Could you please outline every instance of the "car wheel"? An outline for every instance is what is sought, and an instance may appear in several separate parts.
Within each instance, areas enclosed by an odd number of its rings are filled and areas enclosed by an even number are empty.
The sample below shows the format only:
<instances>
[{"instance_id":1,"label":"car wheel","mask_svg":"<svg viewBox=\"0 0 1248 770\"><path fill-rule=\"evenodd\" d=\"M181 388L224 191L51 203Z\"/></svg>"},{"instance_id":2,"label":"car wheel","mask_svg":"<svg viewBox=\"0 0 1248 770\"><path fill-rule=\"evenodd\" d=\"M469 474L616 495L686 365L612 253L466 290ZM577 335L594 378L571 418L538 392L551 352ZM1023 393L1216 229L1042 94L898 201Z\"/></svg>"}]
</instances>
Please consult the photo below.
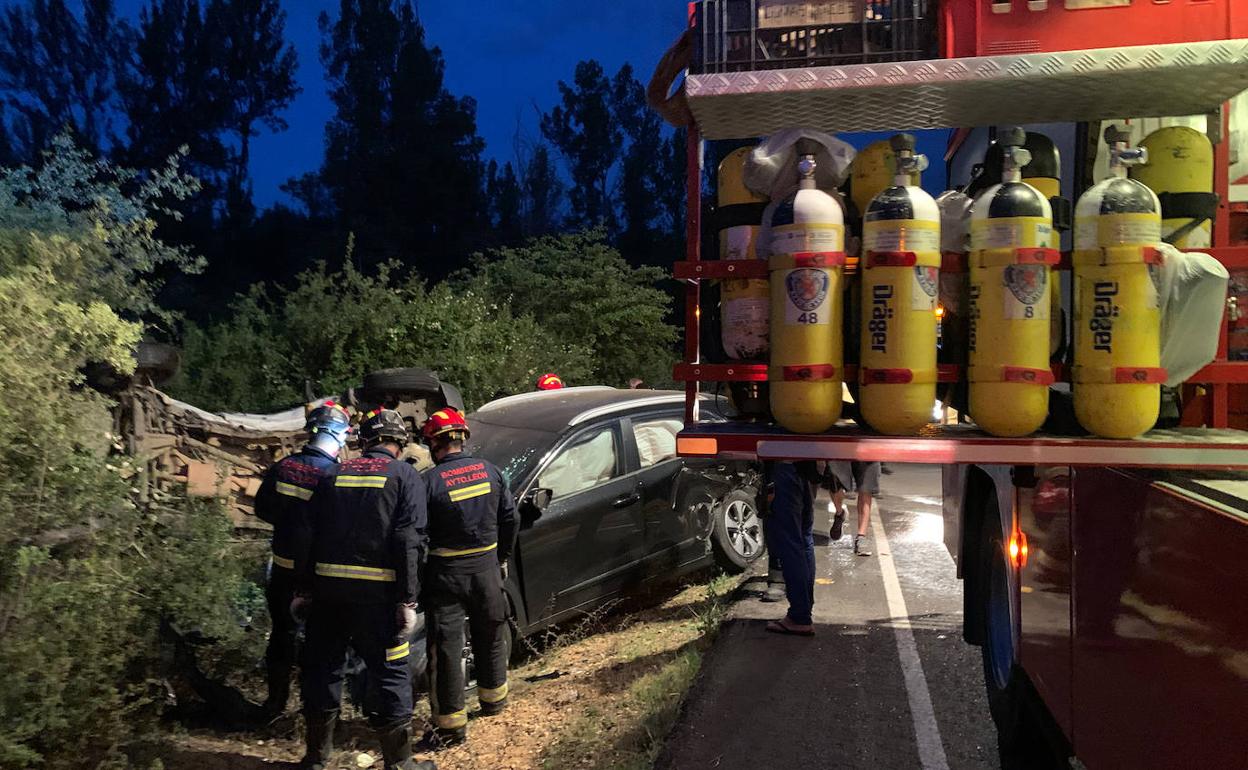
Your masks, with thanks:
<instances>
[{"instance_id":1,"label":"car wheel","mask_svg":"<svg viewBox=\"0 0 1248 770\"><path fill-rule=\"evenodd\" d=\"M180 354L177 348L171 345L144 341L139 343L134 353L136 373L147 377L153 384L158 386L172 378L177 372L180 366Z\"/></svg>"},{"instance_id":2,"label":"car wheel","mask_svg":"<svg viewBox=\"0 0 1248 770\"><path fill-rule=\"evenodd\" d=\"M434 372L421 368L395 368L368 373L363 378L363 390L370 395L378 394L421 396L441 396L441 384Z\"/></svg>"},{"instance_id":3,"label":"car wheel","mask_svg":"<svg viewBox=\"0 0 1248 770\"><path fill-rule=\"evenodd\" d=\"M712 538L716 560L722 568L729 572L738 573L745 570L765 553L765 545L762 522L757 509L756 493L751 487L731 491L722 501L715 512Z\"/></svg>"}]
</instances>

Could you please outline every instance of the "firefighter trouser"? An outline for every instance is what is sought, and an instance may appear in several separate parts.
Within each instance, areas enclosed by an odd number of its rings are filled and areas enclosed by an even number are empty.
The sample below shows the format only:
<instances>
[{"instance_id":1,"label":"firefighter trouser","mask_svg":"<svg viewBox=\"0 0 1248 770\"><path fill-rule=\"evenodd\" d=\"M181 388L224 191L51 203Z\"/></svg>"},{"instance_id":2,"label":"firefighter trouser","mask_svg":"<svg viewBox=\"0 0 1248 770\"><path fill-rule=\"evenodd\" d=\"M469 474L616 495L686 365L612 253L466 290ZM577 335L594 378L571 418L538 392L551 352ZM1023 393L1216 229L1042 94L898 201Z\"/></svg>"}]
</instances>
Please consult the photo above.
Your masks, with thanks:
<instances>
[{"instance_id":1,"label":"firefighter trouser","mask_svg":"<svg viewBox=\"0 0 1248 770\"><path fill-rule=\"evenodd\" d=\"M430 560L425 598L431 678L430 690L435 726L440 729L461 729L467 724L464 696L463 648L466 616L471 638L479 700L483 703L500 703L507 697L507 605L497 559L480 559L487 566L473 571L461 571L455 566L448 567L435 557Z\"/></svg>"},{"instance_id":2,"label":"firefighter trouser","mask_svg":"<svg viewBox=\"0 0 1248 770\"><path fill-rule=\"evenodd\" d=\"M307 620L302 660L302 690L305 713L311 716L339 710L348 647L353 648L366 665L368 697L364 708L373 727L383 729L410 722L413 707L408 640L398 641L395 604L355 604L331 603L313 599Z\"/></svg>"},{"instance_id":3,"label":"firefighter trouser","mask_svg":"<svg viewBox=\"0 0 1248 770\"><path fill-rule=\"evenodd\" d=\"M290 613L290 605L294 595L294 571L274 564L271 571L265 594L271 621L271 631L265 655L268 695L266 705L280 710L285 707L289 696L291 674L296 660L297 625Z\"/></svg>"},{"instance_id":4,"label":"firefighter trouser","mask_svg":"<svg viewBox=\"0 0 1248 770\"><path fill-rule=\"evenodd\" d=\"M814 602L815 560L813 537L813 505L806 503L813 497L808 482L802 479L791 463L776 463L772 472L776 490L775 499L769 507L764 522L766 540L769 551L779 560L785 583L785 590L789 605L788 617L793 623L807 625L811 623Z\"/></svg>"}]
</instances>

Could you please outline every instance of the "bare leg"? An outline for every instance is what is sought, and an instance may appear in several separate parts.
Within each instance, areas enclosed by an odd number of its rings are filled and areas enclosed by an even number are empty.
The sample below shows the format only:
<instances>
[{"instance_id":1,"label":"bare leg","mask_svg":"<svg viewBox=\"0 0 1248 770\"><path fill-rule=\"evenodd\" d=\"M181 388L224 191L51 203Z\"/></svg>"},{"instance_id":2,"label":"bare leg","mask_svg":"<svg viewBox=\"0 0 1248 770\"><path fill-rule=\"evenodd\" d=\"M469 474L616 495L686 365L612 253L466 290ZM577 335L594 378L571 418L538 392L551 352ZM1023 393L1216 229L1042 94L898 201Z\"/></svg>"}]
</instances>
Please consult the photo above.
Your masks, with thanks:
<instances>
[{"instance_id":1,"label":"bare leg","mask_svg":"<svg viewBox=\"0 0 1248 770\"><path fill-rule=\"evenodd\" d=\"M869 527L873 498L870 493L860 491L857 495L856 505L858 526L857 531L858 535L863 536L867 534Z\"/></svg>"},{"instance_id":2,"label":"bare leg","mask_svg":"<svg viewBox=\"0 0 1248 770\"><path fill-rule=\"evenodd\" d=\"M871 553L866 535L869 528L873 497L870 493L860 490L857 494L856 506L858 523L857 534L854 540L854 552L860 556L869 556Z\"/></svg>"}]
</instances>

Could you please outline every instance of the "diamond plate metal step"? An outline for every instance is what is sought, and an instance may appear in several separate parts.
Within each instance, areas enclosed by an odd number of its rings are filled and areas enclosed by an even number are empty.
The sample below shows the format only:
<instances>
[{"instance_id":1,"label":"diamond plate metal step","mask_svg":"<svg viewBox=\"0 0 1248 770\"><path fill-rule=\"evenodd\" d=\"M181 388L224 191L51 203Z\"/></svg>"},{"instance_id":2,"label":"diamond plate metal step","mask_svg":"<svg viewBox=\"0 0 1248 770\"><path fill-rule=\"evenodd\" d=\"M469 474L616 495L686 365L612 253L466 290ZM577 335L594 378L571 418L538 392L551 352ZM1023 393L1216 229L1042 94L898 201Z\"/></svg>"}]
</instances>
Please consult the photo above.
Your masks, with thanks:
<instances>
[{"instance_id":1,"label":"diamond plate metal step","mask_svg":"<svg viewBox=\"0 0 1248 770\"><path fill-rule=\"evenodd\" d=\"M1096 120L1113 118L1191 115L1212 112L1225 101L1248 88L1248 39L970 58L697 75L687 76L688 100L705 139L753 138L796 126L808 126L831 132L890 130Z\"/></svg>"}]
</instances>

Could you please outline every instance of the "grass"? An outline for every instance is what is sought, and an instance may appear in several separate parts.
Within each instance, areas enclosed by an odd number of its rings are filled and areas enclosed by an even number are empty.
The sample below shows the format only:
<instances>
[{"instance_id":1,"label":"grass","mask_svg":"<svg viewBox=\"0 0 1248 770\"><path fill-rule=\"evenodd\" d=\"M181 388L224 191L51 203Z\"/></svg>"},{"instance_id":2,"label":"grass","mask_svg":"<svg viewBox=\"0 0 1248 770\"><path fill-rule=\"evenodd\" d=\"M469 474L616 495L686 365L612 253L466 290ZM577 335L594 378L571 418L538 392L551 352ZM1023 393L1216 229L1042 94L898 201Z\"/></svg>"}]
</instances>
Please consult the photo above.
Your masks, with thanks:
<instances>
[{"instance_id":1,"label":"grass","mask_svg":"<svg viewBox=\"0 0 1248 770\"><path fill-rule=\"evenodd\" d=\"M623 679L616 696L584 707L543 754L540 766L545 770L584 768L588 770L643 770L652 766L678 718L681 706L701 667L703 654L713 641L729 607L731 594L741 579L735 576L719 575L702 585L691 589L683 602L672 600L682 611L674 621L647 622L644 612L624 629L614 652Z\"/></svg>"}]
</instances>

